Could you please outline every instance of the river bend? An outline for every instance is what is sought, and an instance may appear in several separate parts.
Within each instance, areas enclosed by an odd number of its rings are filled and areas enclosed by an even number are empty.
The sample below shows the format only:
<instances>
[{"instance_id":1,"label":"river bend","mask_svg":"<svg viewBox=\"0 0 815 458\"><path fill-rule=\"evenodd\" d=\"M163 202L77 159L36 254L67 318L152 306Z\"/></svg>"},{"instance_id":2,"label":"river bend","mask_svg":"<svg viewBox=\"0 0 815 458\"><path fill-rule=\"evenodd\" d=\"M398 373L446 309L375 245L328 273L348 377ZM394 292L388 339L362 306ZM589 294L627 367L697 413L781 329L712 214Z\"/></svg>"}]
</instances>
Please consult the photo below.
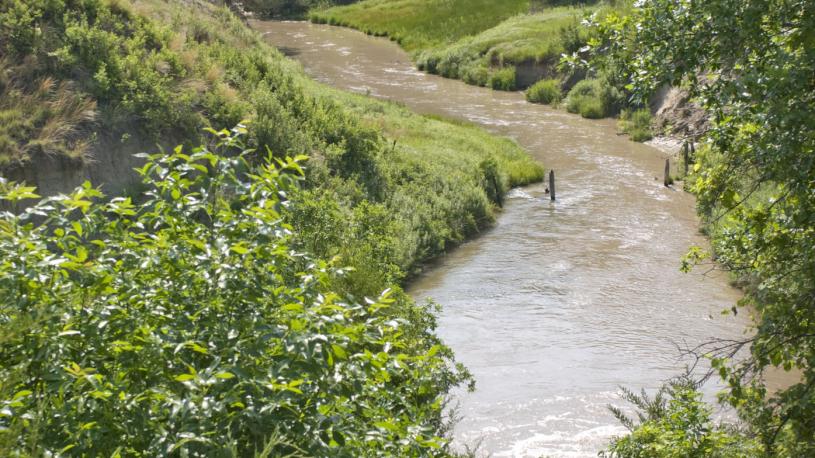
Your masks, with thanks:
<instances>
[{"instance_id":1,"label":"river bend","mask_svg":"<svg viewBox=\"0 0 815 458\"><path fill-rule=\"evenodd\" d=\"M556 169L558 201L546 201L543 184L512 190L494 228L443 257L408 289L419 300L429 297L443 305L439 333L476 377L477 391L457 394L462 418L454 431L457 444L481 444L480 452L494 456L595 456L612 435L624 432L605 406L618 401L618 386L653 389L685 367L677 345L694 345L713 337L736 338L742 336L748 318L720 315L740 298L723 275L681 274L679 261L690 245L706 243L699 233L693 197L662 185L661 175L666 154L652 147L630 141L618 135L613 121L590 121L554 108L527 103L521 93L497 92L418 72L397 44L347 29L299 22L253 22L269 41L300 62L313 78L333 86L399 102L420 113L441 115L474 122L497 134L513 138L548 168ZM717 386L705 386L706 395L711 398Z\"/></svg>"}]
</instances>

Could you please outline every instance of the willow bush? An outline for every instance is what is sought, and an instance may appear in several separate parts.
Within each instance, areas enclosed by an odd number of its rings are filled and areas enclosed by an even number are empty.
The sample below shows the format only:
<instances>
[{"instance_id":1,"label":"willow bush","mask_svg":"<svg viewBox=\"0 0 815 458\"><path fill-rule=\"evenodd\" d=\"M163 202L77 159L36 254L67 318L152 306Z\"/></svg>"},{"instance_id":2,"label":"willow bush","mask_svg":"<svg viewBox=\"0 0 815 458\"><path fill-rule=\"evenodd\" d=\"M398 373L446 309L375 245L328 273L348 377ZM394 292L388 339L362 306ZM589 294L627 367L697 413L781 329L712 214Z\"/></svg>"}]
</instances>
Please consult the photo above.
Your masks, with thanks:
<instances>
[{"instance_id":1,"label":"willow bush","mask_svg":"<svg viewBox=\"0 0 815 458\"><path fill-rule=\"evenodd\" d=\"M444 456L442 405L448 389L468 378L433 334L435 323L431 311L387 290L376 298L360 300L335 292L333 285L344 269L292 249L292 229L284 215L288 196L302 179L304 158L270 159L254 167L240 141L242 126L230 131L217 132L216 146L149 156L141 172L146 189L140 201L119 197L108 199L88 183L71 193L40 200L23 211L3 213L0 222L0 455L7 456L271 456ZM0 196L8 208L38 197L30 187L2 181Z\"/></svg>"}]
</instances>

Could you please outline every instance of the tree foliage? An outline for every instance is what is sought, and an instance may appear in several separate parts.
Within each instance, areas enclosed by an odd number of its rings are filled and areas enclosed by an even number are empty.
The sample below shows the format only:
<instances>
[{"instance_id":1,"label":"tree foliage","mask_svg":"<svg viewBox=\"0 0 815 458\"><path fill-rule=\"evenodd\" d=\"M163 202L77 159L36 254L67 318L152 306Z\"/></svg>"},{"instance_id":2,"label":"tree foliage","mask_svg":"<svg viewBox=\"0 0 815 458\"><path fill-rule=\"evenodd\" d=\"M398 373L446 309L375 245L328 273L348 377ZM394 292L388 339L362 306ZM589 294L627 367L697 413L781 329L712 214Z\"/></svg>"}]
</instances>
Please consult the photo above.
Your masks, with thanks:
<instances>
[{"instance_id":1,"label":"tree foliage","mask_svg":"<svg viewBox=\"0 0 815 458\"><path fill-rule=\"evenodd\" d=\"M698 207L710 228L717 261L742 280L746 294L740 305L757 310L755 337L719 347L714 364L730 385L726 398L752 426L752 432L760 438L766 453L788 456L811 456L815 451L815 219L815 33L815 3L808 0L647 0L638 2L629 17L614 17L597 24L599 35L592 43L602 63L614 62L635 97L644 100L660 85L669 84L687 89L706 109L712 123L691 186L698 196ZM774 367L800 372L800 382L776 393L767 391L760 375ZM749 345L751 358L743 363L726 361L741 345Z\"/></svg>"},{"instance_id":2,"label":"tree foliage","mask_svg":"<svg viewBox=\"0 0 815 458\"><path fill-rule=\"evenodd\" d=\"M271 160L251 167L239 138L245 129L217 132L217 147L152 155L141 171L146 188L142 199L106 198L88 183L70 194L45 198L18 214L3 212L0 234L0 456L252 456L432 456L445 454L442 414L445 392L468 377L433 333L435 322L430 310L390 291L364 300L337 293L334 286L344 269L293 249L293 230L286 217L287 195L300 185L304 157ZM4 181L0 185L0 198L10 204L37 197L32 188Z\"/></svg>"}]
</instances>

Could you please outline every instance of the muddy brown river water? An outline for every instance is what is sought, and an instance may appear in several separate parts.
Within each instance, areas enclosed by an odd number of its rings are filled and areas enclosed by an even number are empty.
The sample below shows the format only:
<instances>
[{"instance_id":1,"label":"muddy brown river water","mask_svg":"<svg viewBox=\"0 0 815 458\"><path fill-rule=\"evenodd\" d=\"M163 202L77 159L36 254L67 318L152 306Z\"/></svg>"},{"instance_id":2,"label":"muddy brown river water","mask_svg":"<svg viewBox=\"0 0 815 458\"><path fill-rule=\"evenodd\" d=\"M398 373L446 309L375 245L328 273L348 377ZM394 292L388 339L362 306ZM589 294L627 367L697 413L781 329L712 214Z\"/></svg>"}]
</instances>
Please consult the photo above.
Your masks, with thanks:
<instances>
[{"instance_id":1,"label":"muddy brown river water","mask_svg":"<svg viewBox=\"0 0 815 458\"><path fill-rule=\"evenodd\" d=\"M477 391L457 394L462 418L454 430L457 446L480 444L480 453L498 457L595 456L613 435L625 432L607 410L608 403L618 403L618 386L652 389L683 370L688 361L681 359L678 347L698 344L712 337L736 338L742 336L749 318L720 315L741 296L722 275L682 274L679 269L681 257L692 244L706 244L699 232L692 195L662 186L661 175L667 153L617 135L614 121L589 121L556 109L527 103L521 93L497 92L415 71L409 57L396 44L348 29L297 22L252 22L271 42L300 62L312 77L332 86L400 102L420 113L435 114L472 121L495 133L513 138L557 176L557 202L546 200L543 184L512 190L494 228L446 255L410 286L409 292L419 300L429 297L443 305L439 333L476 377ZM719 387L710 382L703 390L711 399Z\"/></svg>"}]
</instances>

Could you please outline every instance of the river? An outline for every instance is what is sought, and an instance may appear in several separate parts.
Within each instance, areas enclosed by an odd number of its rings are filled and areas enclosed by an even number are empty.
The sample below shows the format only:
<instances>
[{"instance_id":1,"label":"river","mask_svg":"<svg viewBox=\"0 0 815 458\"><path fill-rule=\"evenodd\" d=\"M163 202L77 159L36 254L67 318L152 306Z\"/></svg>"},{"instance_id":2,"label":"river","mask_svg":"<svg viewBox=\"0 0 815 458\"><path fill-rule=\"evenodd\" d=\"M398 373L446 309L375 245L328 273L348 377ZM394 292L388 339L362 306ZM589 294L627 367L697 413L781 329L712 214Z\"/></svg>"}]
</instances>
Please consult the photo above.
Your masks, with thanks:
<instances>
[{"instance_id":1,"label":"river","mask_svg":"<svg viewBox=\"0 0 815 458\"><path fill-rule=\"evenodd\" d=\"M683 370L688 361L681 359L678 346L692 346L714 337L741 338L749 318L720 315L741 297L722 273L680 273L680 259L691 245L707 243L699 233L692 195L662 186L662 171L667 154L648 145L634 143L617 134L613 120L590 121L554 108L527 103L521 93L493 91L419 72L397 44L347 29L299 22L256 22L252 24L272 43L297 60L313 78L333 86L399 102L420 113L441 115L474 122L497 134L513 138L557 175L557 202L550 202L544 194L544 183L511 191L495 227L440 259L408 288L418 301L428 297L443 305L439 333L476 378L477 391L457 394L461 418L453 433L458 447L480 445L479 453L498 457L595 456L614 435L625 431L607 410L608 403L620 404L617 386L652 389ZM711 383L703 388L709 400L719 388Z\"/></svg>"}]
</instances>

